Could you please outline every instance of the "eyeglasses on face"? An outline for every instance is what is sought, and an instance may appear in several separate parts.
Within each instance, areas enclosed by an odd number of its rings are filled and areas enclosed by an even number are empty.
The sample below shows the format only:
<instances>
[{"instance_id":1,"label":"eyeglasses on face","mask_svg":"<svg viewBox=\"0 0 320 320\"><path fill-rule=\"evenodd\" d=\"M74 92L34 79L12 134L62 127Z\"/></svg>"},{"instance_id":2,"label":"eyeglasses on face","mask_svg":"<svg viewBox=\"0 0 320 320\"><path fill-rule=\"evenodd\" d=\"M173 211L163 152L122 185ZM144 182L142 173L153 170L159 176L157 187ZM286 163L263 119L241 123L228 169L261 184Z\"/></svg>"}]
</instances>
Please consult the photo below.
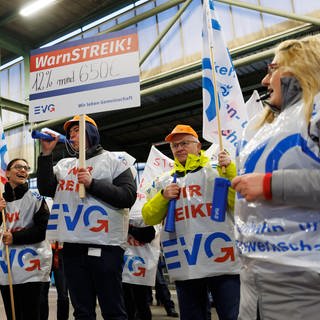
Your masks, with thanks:
<instances>
[{"instance_id":1,"label":"eyeglasses on face","mask_svg":"<svg viewBox=\"0 0 320 320\"><path fill-rule=\"evenodd\" d=\"M173 143L175 142L171 143L170 144L171 148L174 149L178 149L180 145L181 148L185 148L189 146L190 144L195 143L199 143L195 141L180 141L182 142Z\"/></svg>"},{"instance_id":2,"label":"eyeglasses on face","mask_svg":"<svg viewBox=\"0 0 320 320\"><path fill-rule=\"evenodd\" d=\"M17 164L12 167L13 168L19 171L25 170L25 171L29 172L31 168L29 166Z\"/></svg>"},{"instance_id":3,"label":"eyeglasses on face","mask_svg":"<svg viewBox=\"0 0 320 320\"><path fill-rule=\"evenodd\" d=\"M280 66L276 63L271 63L269 64L268 65L267 73L270 77L279 67Z\"/></svg>"}]
</instances>

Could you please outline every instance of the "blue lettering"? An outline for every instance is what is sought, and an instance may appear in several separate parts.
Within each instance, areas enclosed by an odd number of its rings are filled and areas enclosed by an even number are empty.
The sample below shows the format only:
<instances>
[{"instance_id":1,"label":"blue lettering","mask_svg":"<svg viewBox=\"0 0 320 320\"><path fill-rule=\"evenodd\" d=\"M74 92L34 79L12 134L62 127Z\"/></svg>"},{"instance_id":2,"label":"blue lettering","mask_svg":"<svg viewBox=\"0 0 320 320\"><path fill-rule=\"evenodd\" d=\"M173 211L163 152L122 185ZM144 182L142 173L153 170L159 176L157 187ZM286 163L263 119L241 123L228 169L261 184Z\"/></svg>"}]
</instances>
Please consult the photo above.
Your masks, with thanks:
<instances>
[{"instance_id":1,"label":"blue lettering","mask_svg":"<svg viewBox=\"0 0 320 320\"><path fill-rule=\"evenodd\" d=\"M215 65L214 68L215 68L215 72L218 74L223 75L221 76L227 75L229 77L233 75L234 69L232 65L229 69L227 66L223 66Z\"/></svg>"},{"instance_id":2,"label":"blue lettering","mask_svg":"<svg viewBox=\"0 0 320 320\"><path fill-rule=\"evenodd\" d=\"M7 264L4 260L0 260L0 266L3 272L4 273L8 273L8 268ZM11 249L10 251L9 258L11 267L12 266L14 258L16 253L16 249ZM0 250L0 257L1 259L4 255L4 251L2 250Z\"/></svg>"},{"instance_id":3,"label":"blue lettering","mask_svg":"<svg viewBox=\"0 0 320 320\"><path fill-rule=\"evenodd\" d=\"M47 105L43 105L35 106L34 109L34 114L39 114L49 112L53 112L55 111L55 107L54 104L45 104Z\"/></svg>"},{"instance_id":4,"label":"blue lettering","mask_svg":"<svg viewBox=\"0 0 320 320\"><path fill-rule=\"evenodd\" d=\"M67 226L67 230L69 231L71 230L72 232L75 228L78 222L82 212L83 208L83 204L79 204L75 213L74 219L70 219L72 218L68 216L65 216L65 221ZM63 204L63 210L65 213L69 213L69 209L67 204Z\"/></svg>"},{"instance_id":5,"label":"blue lettering","mask_svg":"<svg viewBox=\"0 0 320 320\"><path fill-rule=\"evenodd\" d=\"M103 208L99 206L89 206L84 213L84 225L87 226L91 223L89 223L89 218L90 214L94 211L98 211L99 212L103 215L106 216L108 215L104 208Z\"/></svg>"},{"instance_id":6,"label":"blue lettering","mask_svg":"<svg viewBox=\"0 0 320 320\"><path fill-rule=\"evenodd\" d=\"M194 240L191 253L186 249L184 252L189 266L190 265L194 265L196 264L200 246L201 241L202 237L202 234L196 234ZM185 242L183 237L180 237L180 239L181 245L185 245Z\"/></svg>"},{"instance_id":7,"label":"blue lettering","mask_svg":"<svg viewBox=\"0 0 320 320\"><path fill-rule=\"evenodd\" d=\"M205 251L206 254L208 258L210 258L214 256L213 251L212 253L211 246L212 242L216 239L222 239L228 242L232 241L229 236L224 233L220 232L215 232L217 233L211 233L213 234L209 235L205 241L204 247Z\"/></svg>"},{"instance_id":8,"label":"blue lettering","mask_svg":"<svg viewBox=\"0 0 320 320\"><path fill-rule=\"evenodd\" d=\"M319 222L315 221L315 222L300 223L299 226L300 230L310 232L314 232L318 230L318 226Z\"/></svg>"},{"instance_id":9,"label":"blue lettering","mask_svg":"<svg viewBox=\"0 0 320 320\"><path fill-rule=\"evenodd\" d=\"M203 243L204 251L208 258L214 257L214 253L211 249L212 244L215 239L221 239L227 242L232 242L231 238L227 234L220 232L210 234L204 241L202 241L204 234L195 234L193 241L191 245L191 250L185 249L183 251L185 259L188 265L196 265L200 250L202 242ZM168 271L177 268L181 268L181 264L179 260L183 259L182 255L179 258L179 251L177 248L177 239L171 239L163 242L162 245L164 249L164 256L167 262ZM187 245L184 236L179 237L179 241L182 247Z\"/></svg>"},{"instance_id":10,"label":"blue lettering","mask_svg":"<svg viewBox=\"0 0 320 320\"><path fill-rule=\"evenodd\" d=\"M25 248L27 249L24 249L19 252L18 259L18 263L20 267L23 267L24 265L24 255L29 254L27 253L34 255L32 256L37 256L37 252L34 250L30 248Z\"/></svg>"},{"instance_id":11,"label":"blue lettering","mask_svg":"<svg viewBox=\"0 0 320 320\"><path fill-rule=\"evenodd\" d=\"M139 256L135 256L133 257L132 257L129 259L128 266L129 271L132 272L134 271L134 266L135 262L140 262L141 264L145 264L145 263L144 259Z\"/></svg>"}]
</instances>

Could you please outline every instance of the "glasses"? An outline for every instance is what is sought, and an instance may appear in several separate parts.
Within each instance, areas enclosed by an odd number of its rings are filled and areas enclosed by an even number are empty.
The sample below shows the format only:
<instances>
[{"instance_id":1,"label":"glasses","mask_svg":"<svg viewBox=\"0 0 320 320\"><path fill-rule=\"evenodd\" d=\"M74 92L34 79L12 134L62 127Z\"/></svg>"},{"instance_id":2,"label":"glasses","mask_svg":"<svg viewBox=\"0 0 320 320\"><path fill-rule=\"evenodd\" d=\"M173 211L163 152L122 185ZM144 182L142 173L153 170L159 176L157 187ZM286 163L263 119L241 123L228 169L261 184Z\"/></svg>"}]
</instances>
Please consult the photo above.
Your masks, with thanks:
<instances>
[{"instance_id":1,"label":"glasses","mask_svg":"<svg viewBox=\"0 0 320 320\"><path fill-rule=\"evenodd\" d=\"M272 63L268 64L268 68L267 73L270 77L279 67L280 66L276 63Z\"/></svg>"},{"instance_id":2,"label":"glasses","mask_svg":"<svg viewBox=\"0 0 320 320\"><path fill-rule=\"evenodd\" d=\"M30 167L25 165L21 165L17 164L18 165L13 165L15 166L11 167L19 171L25 170L25 171L29 172L31 168Z\"/></svg>"},{"instance_id":3,"label":"glasses","mask_svg":"<svg viewBox=\"0 0 320 320\"><path fill-rule=\"evenodd\" d=\"M179 145L182 148L188 147L190 144L195 143L199 143L195 141L180 141L182 142L174 143L170 143L171 148L174 149L178 149Z\"/></svg>"}]
</instances>

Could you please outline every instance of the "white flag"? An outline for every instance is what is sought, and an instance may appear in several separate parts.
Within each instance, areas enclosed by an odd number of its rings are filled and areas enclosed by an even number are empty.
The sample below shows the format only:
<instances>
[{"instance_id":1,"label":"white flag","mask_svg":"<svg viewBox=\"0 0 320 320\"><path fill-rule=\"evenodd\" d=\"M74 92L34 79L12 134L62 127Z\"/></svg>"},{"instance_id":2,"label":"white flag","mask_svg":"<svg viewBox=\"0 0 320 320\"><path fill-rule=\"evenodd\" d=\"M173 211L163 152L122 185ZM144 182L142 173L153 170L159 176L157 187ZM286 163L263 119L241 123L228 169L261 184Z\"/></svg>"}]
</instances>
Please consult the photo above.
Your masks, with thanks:
<instances>
[{"instance_id":1,"label":"white flag","mask_svg":"<svg viewBox=\"0 0 320 320\"><path fill-rule=\"evenodd\" d=\"M8 151L5 136L1 118L0 119L0 175L1 183L4 184L7 182L6 174L6 170L8 162Z\"/></svg>"},{"instance_id":2,"label":"white flag","mask_svg":"<svg viewBox=\"0 0 320 320\"><path fill-rule=\"evenodd\" d=\"M225 43L214 5L212 0L205 0L203 7L203 57L202 61L203 77L202 81L203 89L203 137L208 141L217 143L219 142L217 118L215 102L215 81L218 89L218 98L223 148L228 150L232 156L234 156L238 142L241 138L242 131L248 121L241 90L234 67L232 63L230 55ZM212 64L214 64L214 72L216 80L214 81L213 75Z\"/></svg>"},{"instance_id":3,"label":"white flag","mask_svg":"<svg viewBox=\"0 0 320 320\"><path fill-rule=\"evenodd\" d=\"M160 152L156 147L152 146L145 166L137 192L137 197L136 201L132 207L130 211L130 219L139 218L137 217L142 217L141 211L143 206L146 201L146 196L144 190L148 184L151 184L154 178L162 174L167 171L170 171L173 167L173 160L169 158Z\"/></svg>"}]
</instances>

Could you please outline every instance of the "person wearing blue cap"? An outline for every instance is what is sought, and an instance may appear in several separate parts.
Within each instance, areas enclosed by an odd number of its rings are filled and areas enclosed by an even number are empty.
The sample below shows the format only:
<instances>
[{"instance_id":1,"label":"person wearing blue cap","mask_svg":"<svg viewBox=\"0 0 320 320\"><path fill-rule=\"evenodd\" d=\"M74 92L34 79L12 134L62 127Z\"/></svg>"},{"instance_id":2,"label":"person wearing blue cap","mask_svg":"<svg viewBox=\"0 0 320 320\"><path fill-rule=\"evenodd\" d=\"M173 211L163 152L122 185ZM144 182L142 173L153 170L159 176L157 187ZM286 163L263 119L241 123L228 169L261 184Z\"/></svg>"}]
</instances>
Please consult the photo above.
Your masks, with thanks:
<instances>
[{"instance_id":1,"label":"person wearing blue cap","mask_svg":"<svg viewBox=\"0 0 320 320\"><path fill-rule=\"evenodd\" d=\"M136 187L131 168L135 159L127 154L119 155L104 150L100 144L100 137L96 122L91 118L85 115L86 147L86 163L85 168L80 168L78 156L79 146L79 115L64 123L67 139L72 141L71 145L73 157L61 159L54 167L52 153L58 141L58 136L52 141L41 140L42 152L38 159L38 168L37 172L38 188L41 194L54 198L49 226L50 232L54 232L53 238L64 243L63 255L66 278L75 319L96 319L96 300L98 299L103 319L126 320L127 316L124 303L122 287L122 268L124 251L127 241L129 208L133 205L136 199ZM84 185L86 192L85 199L80 199L78 191L80 183Z\"/></svg>"}]
</instances>

